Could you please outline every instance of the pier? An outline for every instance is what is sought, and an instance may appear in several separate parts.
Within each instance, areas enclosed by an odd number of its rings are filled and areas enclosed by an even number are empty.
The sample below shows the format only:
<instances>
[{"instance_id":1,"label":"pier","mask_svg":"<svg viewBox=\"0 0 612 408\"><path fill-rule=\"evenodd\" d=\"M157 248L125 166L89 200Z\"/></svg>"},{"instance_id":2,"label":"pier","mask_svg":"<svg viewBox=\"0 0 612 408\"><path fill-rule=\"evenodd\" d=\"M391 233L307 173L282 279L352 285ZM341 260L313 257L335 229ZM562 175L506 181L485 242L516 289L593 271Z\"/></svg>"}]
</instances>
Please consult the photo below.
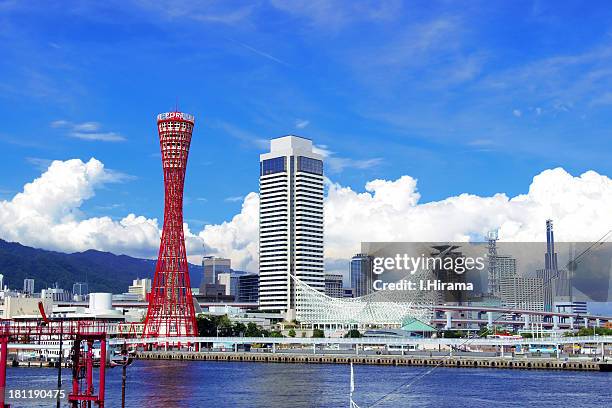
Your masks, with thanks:
<instances>
[{"instance_id":1,"label":"pier","mask_svg":"<svg viewBox=\"0 0 612 408\"><path fill-rule=\"evenodd\" d=\"M530 369L553 370L592 371L607 371L611 364L593 361L567 361L551 358L524 358L490 357L437 356L379 355L368 356L327 354L323 355L300 353L300 354L249 352L195 352L173 351L140 351L135 354L135 359L146 360L212 361L227 362L293 363L308 364L359 364L397 366L434 366L460 368Z\"/></svg>"}]
</instances>

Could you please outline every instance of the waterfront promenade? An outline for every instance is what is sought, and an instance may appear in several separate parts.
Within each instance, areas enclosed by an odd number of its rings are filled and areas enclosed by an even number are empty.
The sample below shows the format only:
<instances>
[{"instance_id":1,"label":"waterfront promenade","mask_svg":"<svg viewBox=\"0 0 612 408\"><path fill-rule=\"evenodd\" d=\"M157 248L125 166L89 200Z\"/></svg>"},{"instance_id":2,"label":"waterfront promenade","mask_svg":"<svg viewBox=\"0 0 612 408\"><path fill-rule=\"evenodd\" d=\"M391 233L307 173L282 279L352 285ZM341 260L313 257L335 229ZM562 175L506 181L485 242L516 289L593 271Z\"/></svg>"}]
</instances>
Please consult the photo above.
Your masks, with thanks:
<instances>
[{"instance_id":1,"label":"waterfront promenade","mask_svg":"<svg viewBox=\"0 0 612 408\"><path fill-rule=\"evenodd\" d=\"M443 346L450 347L471 346L488 347L526 345L536 343L550 345L569 345L573 344L612 345L612 336L584 336L582 337L558 337L524 338L519 339L511 338L431 338L397 337L325 338L295 337L165 337L143 338L114 338L109 341L109 345L163 345L221 343L245 345L246 344L269 344L275 347L282 345L330 345L359 346L364 347L370 345L401 346L421 345L429 347Z\"/></svg>"},{"instance_id":2,"label":"waterfront promenade","mask_svg":"<svg viewBox=\"0 0 612 408\"><path fill-rule=\"evenodd\" d=\"M401 366L434 366L464 368L540 369L550 370L587 371L612 371L612 363L605 363L591 359L561 359L542 357L534 358L522 357L518 358L508 357L485 357L453 355L441 356L399 355L368 355L364 356L339 354L273 353L249 352L192 352L170 351L140 351L135 354L135 358L142 360L216 361L241 362L291 363L306 364L355 364Z\"/></svg>"},{"instance_id":3,"label":"waterfront promenade","mask_svg":"<svg viewBox=\"0 0 612 408\"><path fill-rule=\"evenodd\" d=\"M262 338L234 337L184 338L180 348L176 346L176 338L173 343L163 343L162 339L113 340L117 344L124 343L139 346L135 358L145 360L178 360L288 363L341 364L354 363L358 364L456 367L601 371L611 370L612 336L594 336L527 339L497 339L475 338L471 339L423 338ZM539 347L554 346L554 353L513 353L518 349L529 350L535 343ZM575 347L586 348L597 352L589 355L574 353ZM246 345L258 347L243 352ZM217 346L206 350L205 346L212 344Z\"/></svg>"}]
</instances>

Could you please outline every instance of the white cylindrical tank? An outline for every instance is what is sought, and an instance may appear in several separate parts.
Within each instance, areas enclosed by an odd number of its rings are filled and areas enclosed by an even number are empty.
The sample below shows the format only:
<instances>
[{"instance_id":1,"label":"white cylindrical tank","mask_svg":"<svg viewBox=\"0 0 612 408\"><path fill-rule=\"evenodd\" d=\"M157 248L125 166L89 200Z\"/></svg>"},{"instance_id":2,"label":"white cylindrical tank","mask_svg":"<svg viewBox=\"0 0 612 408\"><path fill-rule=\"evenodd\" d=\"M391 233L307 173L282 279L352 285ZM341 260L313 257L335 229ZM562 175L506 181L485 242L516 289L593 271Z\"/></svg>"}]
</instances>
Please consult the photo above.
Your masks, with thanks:
<instances>
[{"instance_id":1,"label":"white cylindrical tank","mask_svg":"<svg viewBox=\"0 0 612 408\"><path fill-rule=\"evenodd\" d=\"M112 293L90 293L89 302L89 306L90 312L101 312L108 311L112 310Z\"/></svg>"}]
</instances>

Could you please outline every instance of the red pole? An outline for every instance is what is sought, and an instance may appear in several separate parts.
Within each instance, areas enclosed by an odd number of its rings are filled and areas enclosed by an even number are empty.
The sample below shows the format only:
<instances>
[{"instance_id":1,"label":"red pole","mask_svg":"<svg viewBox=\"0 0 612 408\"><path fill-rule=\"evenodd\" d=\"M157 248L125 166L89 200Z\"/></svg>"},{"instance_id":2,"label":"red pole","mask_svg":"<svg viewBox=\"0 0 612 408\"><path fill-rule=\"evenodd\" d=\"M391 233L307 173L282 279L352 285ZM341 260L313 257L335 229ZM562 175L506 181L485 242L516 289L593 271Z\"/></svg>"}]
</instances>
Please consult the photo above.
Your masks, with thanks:
<instances>
[{"instance_id":1,"label":"red pole","mask_svg":"<svg viewBox=\"0 0 612 408\"><path fill-rule=\"evenodd\" d=\"M100 367L99 374L100 378L99 379L99 399L98 404L100 408L104 408L105 386L105 379L106 357L106 340L104 337L101 341L101 352Z\"/></svg>"},{"instance_id":2,"label":"red pole","mask_svg":"<svg viewBox=\"0 0 612 408\"><path fill-rule=\"evenodd\" d=\"M78 335L74 340L73 347L73 354L72 375L73 373L72 382L72 395L78 395L79 393L78 372L80 368L80 349L81 339ZM72 405L77 406L77 402L73 402Z\"/></svg>"},{"instance_id":3,"label":"red pole","mask_svg":"<svg viewBox=\"0 0 612 408\"><path fill-rule=\"evenodd\" d=\"M0 408L4 408L9 407L5 403L6 374L6 369L8 349L8 337L4 336L1 336L0 341L0 387Z\"/></svg>"},{"instance_id":4,"label":"red pole","mask_svg":"<svg viewBox=\"0 0 612 408\"><path fill-rule=\"evenodd\" d=\"M85 393L89 396L93 395L93 340L87 340L86 363L86 384L87 388Z\"/></svg>"}]
</instances>

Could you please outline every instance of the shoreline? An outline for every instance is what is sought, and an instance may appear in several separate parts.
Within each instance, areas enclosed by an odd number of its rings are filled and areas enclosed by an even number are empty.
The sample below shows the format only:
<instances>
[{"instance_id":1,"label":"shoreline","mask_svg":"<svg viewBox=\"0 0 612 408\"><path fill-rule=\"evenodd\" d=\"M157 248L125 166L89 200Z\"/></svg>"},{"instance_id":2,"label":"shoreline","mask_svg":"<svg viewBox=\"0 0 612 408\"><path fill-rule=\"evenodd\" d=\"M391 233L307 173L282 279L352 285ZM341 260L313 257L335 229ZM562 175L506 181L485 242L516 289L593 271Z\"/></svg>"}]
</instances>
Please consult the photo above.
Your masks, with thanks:
<instances>
[{"instance_id":1,"label":"shoreline","mask_svg":"<svg viewBox=\"0 0 612 408\"><path fill-rule=\"evenodd\" d=\"M196 361L247 362L282 363L331 364L351 364L406 366L434 366L462 368L530 369L543 370L580 371L598 371L605 372L612 371L612 362L578 361L566 361L553 358L516 358L494 357L438 356L427 357L423 356L393 355L361 356L355 355L349 356L328 354L324 355L306 354L261 353L245 352L190 352L156 351L140 351L135 354L134 358L138 360L163 360Z\"/></svg>"}]
</instances>

